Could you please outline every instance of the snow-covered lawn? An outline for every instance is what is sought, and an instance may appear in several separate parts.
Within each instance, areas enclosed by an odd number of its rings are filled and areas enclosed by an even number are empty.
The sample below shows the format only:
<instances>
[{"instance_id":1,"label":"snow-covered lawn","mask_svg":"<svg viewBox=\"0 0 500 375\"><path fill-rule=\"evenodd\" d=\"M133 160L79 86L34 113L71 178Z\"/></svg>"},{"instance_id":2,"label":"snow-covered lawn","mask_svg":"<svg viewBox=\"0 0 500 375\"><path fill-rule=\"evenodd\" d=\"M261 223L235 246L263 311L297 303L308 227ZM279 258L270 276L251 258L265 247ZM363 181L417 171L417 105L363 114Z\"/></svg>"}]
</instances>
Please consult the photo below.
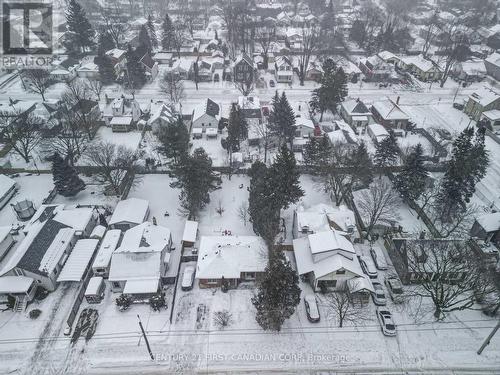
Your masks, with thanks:
<instances>
[{"instance_id":1,"label":"snow-covered lawn","mask_svg":"<svg viewBox=\"0 0 500 375\"><path fill-rule=\"evenodd\" d=\"M82 177L86 184L85 190L79 192L76 196L72 197L64 197L60 195L56 195L52 203L60 203L68 205L98 205L115 207L118 202L119 198L115 196L107 196L103 194L103 189L102 185L97 184L90 178L79 176Z\"/></svg>"},{"instance_id":2,"label":"snow-covered lawn","mask_svg":"<svg viewBox=\"0 0 500 375\"><path fill-rule=\"evenodd\" d=\"M192 151L198 148L203 148L211 159L214 167L229 166L229 161L227 151L222 148L221 141L221 134L216 138L208 138L208 140L204 134L202 139L192 139L191 141L192 145L191 150Z\"/></svg>"},{"instance_id":3,"label":"snow-covered lawn","mask_svg":"<svg viewBox=\"0 0 500 375\"><path fill-rule=\"evenodd\" d=\"M140 143L142 138L142 135L140 131L122 132L113 132L111 128L112 127L102 126L98 130L94 141L101 141L113 143L117 145L122 145L134 151L138 149Z\"/></svg>"}]
</instances>

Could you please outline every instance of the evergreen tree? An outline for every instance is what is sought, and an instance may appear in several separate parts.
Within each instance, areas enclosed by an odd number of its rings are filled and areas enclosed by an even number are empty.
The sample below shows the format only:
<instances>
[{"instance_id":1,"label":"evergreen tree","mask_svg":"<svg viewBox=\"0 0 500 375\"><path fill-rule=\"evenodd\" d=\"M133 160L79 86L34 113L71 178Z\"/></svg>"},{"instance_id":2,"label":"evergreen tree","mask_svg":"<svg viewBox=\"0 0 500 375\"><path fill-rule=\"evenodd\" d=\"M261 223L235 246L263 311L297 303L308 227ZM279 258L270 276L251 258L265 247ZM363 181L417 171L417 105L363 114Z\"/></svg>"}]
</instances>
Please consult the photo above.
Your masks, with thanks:
<instances>
[{"instance_id":1,"label":"evergreen tree","mask_svg":"<svg viewBox=\"0 0 500 375\"><path fill-rule=\"evenodd\" d=\"M148 20L146 26L149 36L151 41L152 47L157 48L158 46L158 39L152 17L151 15L148 15Z\"/></svg>"},{"instance_id":2,"label":"evergreen tree","mask_svg":"<svg viewBox=\"0 0 500 375\"><path fill-rule=\"evenodd\" d=\"M293 269L290 263L285 257L283 252L272 252L270 258L269 263L265 271L263 279L259 286L257 293L251 300L257 311L256 316L256 320L263 329L279 332L285 320L290 318L295 311L296 306L300 303L300 297L301 291L297 274Z\"/></svg>"},{"instance_id":3,"label":"evergreen tree","mask_svg":"<svg viewBox=\"0 0 500 375\"><path fill-rule=\"evenodd\" d=\"M376 151L374 159L375 164L378 168L382 168L393 164L396 162L399 150L398 148L396 139L393 131L389 131L389 136L385 138L380 142L376 146Z\"/></svg>"},{"instance_id":4,"label":"evergreen tree","mask_svg":"<svg viewBox=\"0 0 500 375\"><path fill-rule=\"evenodd\" d=\"M152 49L152 42L146 25L142 25L138 37L139 45L136 52L140 59L144 54L148 53L151 53Z\"/></svg>"},{"instance_id":5,"label":"evergreen tree","mask_svg":"<svg viewBox=\"0 0 500 375\"><path fill-rule=\"evenodd\" d=\"M244 117L240 107L235 103L233 103L231 109L227 127L228 134L226 138L222 142L223 146L227 151L230 156L231 162L232 164L232 153L239 151L240 147L240 142L248 137L248 125Z\"/></svg>"},{"instance_id":6,"label":"evergreen tree","mask_svg":"<svg viewBox=\"0 0 500 375\"><path fill-rule=\"evenodd\" d=\"M303 151L303 155L304 163L314 174L319 175L323 175L329 167L329 166L332 161L333 151L333 147L326 133L323 137L318 137L310 138L306 144Z\"/></svg>"},{"instance_id":7,"label":"evergreen tree","mask_svg":"<svg viewBox=\"0 0 500 375\"><path fill-rule=\"evenodd\" d=\"M58 194L67 197L75 196L79 192L85 189L85 184L79 177L77 172L74 167L70 166L67 160L65 160L57 153L55 153L52 158L52 170L54 185Z\"/></svg>"},{"instance_id":8,"label":"evergreen tree","mask_svg":"<svg viewBox=\"0 0 500 375\"><path fill-rule=\"evenodd\" d=\"M116 73L115 68L112 61L110 57L104 54L96 56L94 63L98 66L99 74L101 81L104 85L113 83L116 78Z\"/></svg>"},{"instance_id":9,"label":"evergreen tree","mask_svg":"<svg viewBox=\"0 0 500 375\"><path fill-rule=\"evenodd\" d=\"M161 42L163 50L168 51L174 49L175 43L175 29L173 24L168 14L166 14L162 25L162 37Z\"/></svg>"},{"instance_id":10,"label":"evergreen tree","mask_svg":"<svg viewBox=\"0 0 500 375\"><path fill-rule=\"evenodd\" d=\"M350 158L349 163L352 171L352 175L353 183L359 182L361 185L368 186L372 182L373 178L373 167L371 159L366 147L365 143L362 141L353 152Z\"/></svg>"},{"instance_id":11,"label":"evergreen tree","mask_svg":"<svg viewBox=\"0 0 500 375\"><path fill-rule=\"evenodd\" d=\"M276 203L282 210L288 208L291 203L295 203L304 195L304 191L300 188L300 173L297 166L294 154L286 145L282 145L271 168L270 176L273 181L272 186L274 186L274 192Z\"/></svg>"},{"instance_id":12,"label":"evergreen tree","mask_svg":"<svg viewBox=\"0 0 500 375\"><path fill-rule=\"evenodd\" d=\"M189 141L189 133L180 116L178 116L175 121L168 123L167 126L161 128L158 137L161 144L159 151L163 153L167 157L173 159L174 163L179 162L184 157L185 157L188 151Z\"/></svg>"},{"instance_id":13,"label":"evergreen tree","mask_svg":"<svg viewBox=\"0 0 500 375\"><path fill-rule=\"evenodd\" d=\"M206 206L210 201L210 192L214 190L217 186L217 177L213 174L212 161L203 148L196 148L192 155L188 155L181 157L180 161L172 166L172 171L175 181L170 184L171 187L180 188L181 192L179 196L181 206L189 216L189 218L196 218L200 210Z\"/></svg>"},{"instance_id":14,"label":"evergreen tree","mask_svg":"<svg viewBox=\"0 0 500 375\"><path fill-rule=\"evenodd\" d=\"M106 31L104 30L99 34L98 39L98 45L97 54L99 55L103 55L108 51L116 47L114 40L111 35Z\"/></svg>"},{"instance_id":15,"label":"evergreen tree","mask_svg":"<svg viewBox=\"0 0 500 375\"><path fill-rule=\"evenodd\" d=\"M422 145L419 142L411 151L405 160L403 168L397 177L394 184L395 188L403 195L412 200L417 200L425 190L425 185L428 174L424 168L423 151Z\"/></svg>"},{"instance_id":16,"label":"evergreen tree","mask_svg":"<svg viewBox=\"0 0 500 375\"><path fill-rule=\"evenodd\" d=\"M146 81L145 67L141 64L140 59L142 58L136 51L135 52L129 44L126 57L127 59L126 67L127 69L127 74L129 87L134 88L140 88Z\"/></svg>"},{"instance_id":17,"label":"evergreen tree","mask_svg":"<svg viewBox=\"0 0 500 375\"><path fill-rule=\"evenodd\" d=\"M93 40L94 36L94 32L91 25L86 16L85 12L82 8L80 4L75 0L70 0L66 12L66 16L68 31L74 35L74 39L81 51L84 52L88 48L93 46L94 44Z\"/></svg>"},{"instance_id":18,"label":"evergreen tree","mask_svg":"<svg viewBox=\"0 0 500 375\"><path fill-rule=\"evenodd\" d=\"M467 128L457 137L453 143L452 157L448 164L438 197L438 204L443 220L449 220L455 212L465 209L475 191L475 186L485 175L489 160L488 151L485 149L484 138L485 129L478 129L475 135L473 128Z\"/></svg>"},{"instance_id":19,"label":"evergreen tree","mask_svg":"<svg viewBox=\"0 0 500 375\"><path fill-rule=\"evenodd\" d=\"M279 137L281 142L287 142L292 146L296 130L295 121L295 114L288 101L284 91L280 97L277 91L272 101L272 109L269 118L269 127L272 133Z\"/></svg>"}]
</instances>

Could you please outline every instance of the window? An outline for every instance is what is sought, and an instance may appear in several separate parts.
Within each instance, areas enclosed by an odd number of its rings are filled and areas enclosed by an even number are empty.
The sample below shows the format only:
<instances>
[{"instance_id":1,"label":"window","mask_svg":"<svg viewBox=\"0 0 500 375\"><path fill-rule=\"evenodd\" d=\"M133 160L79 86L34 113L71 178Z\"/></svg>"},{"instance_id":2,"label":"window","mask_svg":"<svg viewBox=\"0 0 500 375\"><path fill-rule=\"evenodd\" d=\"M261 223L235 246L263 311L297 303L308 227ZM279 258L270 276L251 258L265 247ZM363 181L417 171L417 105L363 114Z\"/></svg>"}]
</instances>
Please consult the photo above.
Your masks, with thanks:
<instances>
[{"instance_id":1,"label":"window","mask_svg":"<svg viewBox=\"0 0 500 375\"><path fill-rule=\"evenodd\" d=\"M343 269L341 270L337 270L336 273L338 275L343 275L347 272Z\"/></svg>"},{"instance_id":2,"label":"window","mask_svg":"<svg viewBox=\"0 0 500 375\"><path fill-rule=\"evenodd\" d=\"M114 288L120 288L121 286L119 282L114 282L112 283Z\"/></svg>"},{"instance_id":3,"label":"window","mask_svg":"<svg viewBox=\"0 0 500 375\"><path fill-rule=\"evenodd\" d=\"M219 280L217 279L206 279L206 283L209 284L215 284L219 282Z\"/></svg>"},{"instance_id":4,"label":"window","mask_svg":"<svg viewBox=\"0 0 500 375\"><path fill-rule=\"evenodd\" d=\"M245 272L243 276L244 279L249 280L255 280L256 276L256 273L254 272Z\"/></svg>"},{"instance_id":5,"label":"window","mask_svg":"<svg viewBox=\"0 0 500 375\"><path fill-rule=\"evenodd\" d=\"M337 280L320 280L319 279L318 284L319 287L323 286L329 288L327 287L335 288L337 283Z\"/></svg>"}]
</instances>

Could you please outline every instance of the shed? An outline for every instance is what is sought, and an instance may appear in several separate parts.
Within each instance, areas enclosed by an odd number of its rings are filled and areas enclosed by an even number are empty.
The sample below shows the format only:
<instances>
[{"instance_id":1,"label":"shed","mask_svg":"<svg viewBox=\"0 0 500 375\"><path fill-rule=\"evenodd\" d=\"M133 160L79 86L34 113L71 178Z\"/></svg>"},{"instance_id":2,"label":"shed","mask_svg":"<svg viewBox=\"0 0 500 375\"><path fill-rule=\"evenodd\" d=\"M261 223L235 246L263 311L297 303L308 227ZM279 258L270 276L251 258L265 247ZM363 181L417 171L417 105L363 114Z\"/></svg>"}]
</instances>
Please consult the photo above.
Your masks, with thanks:
<instances>
[{"instance_id":1,"label":"shed","mask_svg":"<svg viewBox=\"0 0 500 375\"><path fill-rule=\"evenodd\" d=\"M182 247L192 247L195 243L197 238L198 230L198 222L194 221L187 220L185 224L182 240Z\"/></svg>"},{"instance_id":2,"label":"shed","mask_svg":"<svg viewBox=\"0 0 500 375\"><path fill-rule=\"evenodd\" d=\"M2 174L0 174L0 209L4 207L7 202L11 199L17 190L18 186L15 180Z\"/></svg>"},{"instance_id":3,"label":"shed","mask_svg":"<svg viewBox=\"0 0 500 375\"><path fill-rule=\"evenodd\" d=\"M207 138L217 138L218 134L218 129L216 128L207 128L206 130L206 134Z\"/></svg>"},{"instance_id":4,"label":"shed","mask_svg":"<svg viewBox=\"0 0 500 375\"><path fill-rule=\"evenodd\" d=\"M105 227L101 225L97 225L93 230L91 233L90 238L95 239L99 239L99 240L103 238L106 232L106 227Z\"/></svg>"},{"instance_id":5,"label":"shed","mask_svg":"<svg viewBox=\"0 0 500 375\"><path fill-rule=\"evenodd\" d=\"M82 239L77 241L57 280L59 282L73 281L77 282L83 280L86 273L90 266L90 262L97 248L99 241L96 239Z\"/></svg>"},{"instance_id":6,"label":"shed","mask_svg":"<svg viewBox=\"0 0 500 375\"><path fill-rule=\"evenodd\" d=\"M87 302L91 304L100 303L102 300L104 295L105 285L103 277L99 276L95 276L90 279L84 295Z\"/></svg>"},{"instance_id":7,"label":"shed","mask_svg":"<svg viewBox=\"0 0 500 375\"><path fill-rule=\"evenodd\" d=\"M201 139L203 134L203 129L201 128L193 128L192 130L192 134L194 139Z\"/></svg>"},{"instance_id":8,"label":"shed","mask_svg":"<svg viewBox=\"0 0 500 375\"><path fill-rule=\"evenodd\" d=\"M118 246L121 236L121 231L117 229L112 229L107 232L103 238L97 254L95 258L92 266L93 274L99 276L108 277L109 273L109 269L112 255Z\"/></svg>"},{"instance_id":9,"label":"shed","mask_svg":"<svg viewBox=\"0 0 500 375\"><path fill-rule=\"evenodd\" d=\"M149 201L136 198L129 198L118 203L109 222L109 227L112 229L118 229L125 231L146 221L149 215Z\"/></svg>"},{"instance_id":10,"label":"shed","mask_svg":"<svg viewBox=\"0 0 500 375\"><path fill-rule=\"evenodd\" d=\"M348 292L352 302L354 303L358 302L362 304L368 304L371 294L374 293L374 289L372 283L367 277L363 276L364 277L358 277L347 280L347 284Z\"/></svg>"}]
</instances>

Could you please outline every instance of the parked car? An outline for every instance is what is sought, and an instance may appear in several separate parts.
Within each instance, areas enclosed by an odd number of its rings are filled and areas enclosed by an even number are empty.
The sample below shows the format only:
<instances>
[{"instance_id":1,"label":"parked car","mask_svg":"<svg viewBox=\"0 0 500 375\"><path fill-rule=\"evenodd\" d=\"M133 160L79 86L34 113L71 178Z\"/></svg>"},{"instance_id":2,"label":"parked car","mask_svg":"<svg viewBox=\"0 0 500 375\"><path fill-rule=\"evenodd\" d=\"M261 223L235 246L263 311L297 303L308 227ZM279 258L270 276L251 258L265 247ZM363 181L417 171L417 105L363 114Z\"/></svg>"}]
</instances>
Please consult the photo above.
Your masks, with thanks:
<instances>
[{"instance_id":1,"label":"parked car","mask_svg":"<svg viewBox=\"0 0 500 375\"><path fill-rule=\"evenodd\" d=\"M402 303L404 294L402 286L400 280L395 277L391 276L389 276L385 278L385 284L388 290L388 293L391 298L392 301L396 303Z\"/></svg>"},{"instance_id":2,"label":"parked car","mask_svg":"<svg viewBox=\"0 0 500 375\"><path fill-rule=\"evenodd\" d=\"M275 87L275 83L274 80L270 79L272 80L269 80L269 85L272 89L273 88Z\"/></svg>"},{"instance_id":3,"label":"parked car","mask_svg":"<svg viewBox=\"0 0 500 375\"><path fill-rule=\"evenodd\" d=\"M453 108L457 109L462 111L464 108L464 104L460 103L453 103Z\"/></svg>"},{"instance_id":4,"label":"parked car","mask_svg":"<svg viewBox=\"0 0 500 375\"><path fill-rule=\"evenodd\" d=\"M195 267L193 266L186 266L184 270L184 271L181 284L181 289L184 291L190 290L193 288L195 273Z\"/></svg>"},{"instance_id":5,"label":"parked car","mask_svg":"<svg viewBox=\"0 0 500 375\"><path fill-rule=\"evenodd\" d=\"M311 322L319 322L320 320L320 316L316 298L314 295L310 294L311 295L306 295L304 298L304 302L308 319Z\"/></svg>"},{"instance_id":6,"label":"parked car","mask_svg":"<svg viewBox=\"0 0 500 375\"><path fill-rule=\"evenodd\" d=\"M386 304L386 298L384 290L382 284L381 284L377 282L373 282L372 285L373 285L374 293L372 293L372 298L375 305L380 306L385 306Z\"/></svg>"},{"instance_id":7,"label":"parked car","mask_svg":"<svg viewBox=\"0 0 500 375\"><path fill-rule=\"evenodd\" d=\"M375 246L370 249L370 254L377 269L380 270L387 270L388 268L386 260L382 250L380 247Z\"/></svg>"},{"instance_id":8,"label":"parked car","mask_svg":"<svg viewBox=\"0 0 500 375\"><path fill-rule=\"evenodd\" d=\"M370 279L376 279L378 275L377 269L376 268L371 258L370 258L366 256L360 256L359 259L360 264L362 269L365 274L369 276Z\"/></svg>"},{"instance_id":9,"label":"parked car","mask_svg":"<svg viewBox=\"0 0 500 375\"><path fill-rule=\"evenodd\" d=\"M382 333L386 336L395 336L396 334L396 327L394 322L392 318L392 314L385 308L382 308L378 307L377 310L377 316L379 323L380 324Z\"/></svg>"}]
</instances>

